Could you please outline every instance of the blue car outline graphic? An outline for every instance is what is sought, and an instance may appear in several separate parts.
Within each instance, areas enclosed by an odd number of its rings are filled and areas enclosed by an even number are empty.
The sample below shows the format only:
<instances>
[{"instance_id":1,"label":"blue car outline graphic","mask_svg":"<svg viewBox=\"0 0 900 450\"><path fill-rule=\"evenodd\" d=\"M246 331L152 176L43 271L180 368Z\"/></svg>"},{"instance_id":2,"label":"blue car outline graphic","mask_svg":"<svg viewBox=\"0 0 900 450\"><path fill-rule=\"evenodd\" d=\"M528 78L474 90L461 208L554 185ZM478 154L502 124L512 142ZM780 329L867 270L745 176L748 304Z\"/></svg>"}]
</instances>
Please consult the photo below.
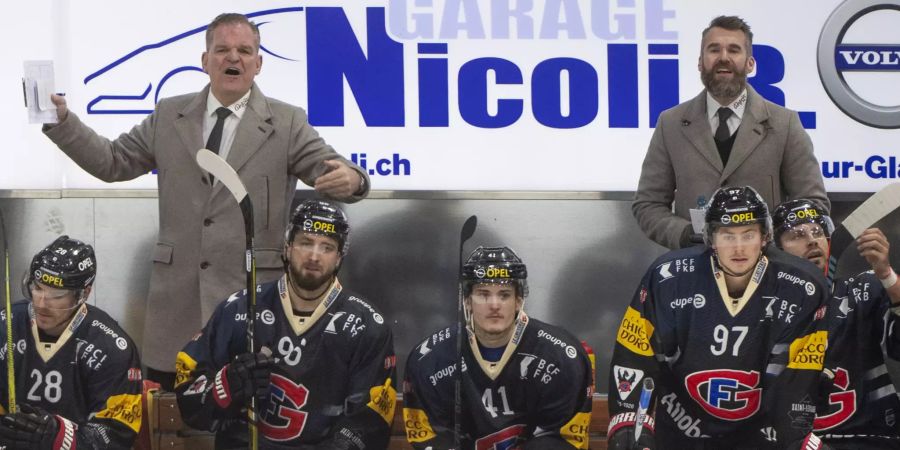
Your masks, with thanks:
<instances>
[{"instance_id":1,"label":"blue car outline graphic","mask_svg":"<svg viewBox=\"0 0 900 450\"><path fill-rule=\"evenodd\" d=\"M103 101L132 100L146 100L153 90L153 106L158 102L161 89L169 79L182 72L203 72L201 67L190 65L176 67L166 72L159 80L154 91L153 81L149 82L142 93L129 95L117 94L100 94L87 103L87 114L150 114L154 109L106 109L97 105ZM115 60L111 63L85 77L83 82L86 86L92 81L112 71L117 67L148 51L164 47L202 32L208 28L208 24L181 33L158 42L144 45ZM305 7L286 7L252 12L245 15L251 19L280 14L302 12ZM264 46L260 44L260 51L275 58L292 62L296 60L278 54L269 50ZM272 21L256 21L257 25L261 28Z\"/></svg>"}]
</instances>

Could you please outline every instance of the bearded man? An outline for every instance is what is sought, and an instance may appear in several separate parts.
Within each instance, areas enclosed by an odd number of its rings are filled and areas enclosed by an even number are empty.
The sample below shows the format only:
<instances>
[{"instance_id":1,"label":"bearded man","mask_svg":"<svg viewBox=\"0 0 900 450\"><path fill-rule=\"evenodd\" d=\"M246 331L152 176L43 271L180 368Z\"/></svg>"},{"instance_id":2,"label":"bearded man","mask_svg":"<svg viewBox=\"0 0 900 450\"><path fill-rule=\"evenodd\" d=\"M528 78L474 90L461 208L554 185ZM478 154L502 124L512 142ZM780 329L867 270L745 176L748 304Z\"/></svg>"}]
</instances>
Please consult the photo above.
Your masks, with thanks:
<instances>
[{"instance_id":1,"label":"bearded man","mask_svg":"<svg viewBox=\"0 0 900 450\"><path fill-rule=\"evenodd\" d=\"M698 96L661 113L645 158L632 210L641 228L648 237L663 246L674 249L702 243L702 237L693 230L690 219L690 209L704 206L713 192L721 186L750 185L759 193L767 204L776 205L791 199L806 198L813 200L827 211L830 207L811 140L801 124L797 113L764 99L748 83L747 76L756 68L752 44L753 35L748 24L737 16L719 16L712 20L703 33L698 67L705 89Z\"/></svg>"}]
</instances>

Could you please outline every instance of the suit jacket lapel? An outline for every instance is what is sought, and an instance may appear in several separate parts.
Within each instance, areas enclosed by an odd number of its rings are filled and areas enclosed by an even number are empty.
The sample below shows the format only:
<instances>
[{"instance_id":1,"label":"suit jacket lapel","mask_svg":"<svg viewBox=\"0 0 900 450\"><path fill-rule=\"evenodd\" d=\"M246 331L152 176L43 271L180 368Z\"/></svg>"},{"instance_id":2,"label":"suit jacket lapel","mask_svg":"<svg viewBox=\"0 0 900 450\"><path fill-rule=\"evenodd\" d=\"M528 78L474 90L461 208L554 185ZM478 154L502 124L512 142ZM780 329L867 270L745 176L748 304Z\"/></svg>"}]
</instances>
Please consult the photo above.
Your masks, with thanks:
<instances>
[{"instance_id":1,"label":"suit jacket lapel","mask_svg":"<svg viewBox=\"0 0 900 450\"><path fill-rule=\"evenodd\" d=\"M228 161L232 166L237 171L257 152L273 131L271 120L272 115L265 97L255 84L251 89L251 93L247 108L238 125L233 142L228 155Z\"/></svg>"},{"instance_id":2,"label":"suit jacket lapel","mask_svg":"<svg viewBox=\"0 0 900 450\"><path fill-rule=\"evenodd\" d=\"M763 140L767 134L769 114L763 99L748 83L747 87L748 95L748 103L736 135L734 145L727 165L721 175L720 183L725 181L744 162Z\"/></svg>"},{"instance_id":3,"label":"suit jacket lapel","mask_svg":"<svg viewBox=\"0 0 900 450\"><path fill-rule=\"evenodd\" d=\"M195 160L196 154L204 145L202 134L203 117L206 107L206 100L208 95L209 87L208 85L190 102L179 112L179 116L174 122L174 127L183 144L183 147L190 155L191 160Z\"/></svg>"},{"instance_id":4,"label":"suit jacket lapel","mask_svg":"<svg viewBox=\"0 0 900 450\"><path fill-rule=\"evenodd\" d=\"M696 97L691 102L682 119L682 128L684 136L705 159L715 168L721 172L723 168L721 160L713 138L708 119L706 115L706 91L704 90Z\"/></svg>"}]
</instances>

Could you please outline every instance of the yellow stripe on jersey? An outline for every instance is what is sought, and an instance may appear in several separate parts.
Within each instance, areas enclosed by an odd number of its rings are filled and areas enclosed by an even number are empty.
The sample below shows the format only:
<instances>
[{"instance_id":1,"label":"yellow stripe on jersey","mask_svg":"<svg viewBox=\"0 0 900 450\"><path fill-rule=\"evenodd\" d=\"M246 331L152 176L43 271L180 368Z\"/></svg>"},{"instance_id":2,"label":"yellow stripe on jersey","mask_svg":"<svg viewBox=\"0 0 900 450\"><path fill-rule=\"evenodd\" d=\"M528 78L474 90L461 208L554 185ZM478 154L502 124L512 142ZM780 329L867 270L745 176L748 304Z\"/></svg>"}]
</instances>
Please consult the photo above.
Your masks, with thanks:
<instances>
[{"instance_id":1,"label":"yellow stripe on jersey","mask_svg":"<svg viewBox=\"0 0 900 450\"><path fill-rule=\"evenodd\" d=\"M176 388L190 380L191 373L197 366L197 362L189 355L182 351L177 354L176 363L176 375L174 385Z\"/></svg>"},{"instance_id":2,"label":"yellow stripe on jersey","mask_svg":"<svg viewBox=\"0 0 900 450\"><path fill-rule=\"evenodd\" d=\"M411 408L403 408L403 414L405 427L407 435L407 440L411 443L425 442L437 437L431 426L427 415L424 410Z\"/></svg>"},{"instance_id":3,"label":"yellow stripe on jersey","mask_svg":"<svg viewBox=\"0 0 900 450\"><path fill-rule=\"evenodd\" d=\"M108 398L106 408L96 414L96 417L117 420L132 429L135 433L139 432L141 426L142 414L141 394L120 394Z\"/></svg>"},{"instance_id":4,"label":"yellow stripe on jersey","mask_svg":"<svg viewBox=\"0 0 900 450\"><path fill-rule=\"evenodd\" d=\"M588 449L588 434L591 417L591 412L580 412L574 415L570 421L560 428L560 435L570 444L577 449Z\"/></svg>"},{"instance_id":5,"label":"yellow stripe on jersey","mask_svg":"<svg viewBox=\"0 0 900 450\"><path fill-rule=\"evenodd\" d=\"M654 329L653 325L647 320L642 317L638 311L629 306L623 318L615 340L633 352L645 356L653 356L654 353L649 340L653 333Z\"/></svg>"},{"instance_id":6,"label":"yellow stripe on jersey","mask_svg":"<svg viewBox=\"0 0 900 450\"><path fill-rule=\"evenodd\" d=\"M796 339L791 343L789 351L789 361L786 367L797 369L807 369L821 371L823 367L824 355L827 347L828 337L828 331L822 330L810 334Z\"/></svg>"},{"instance_id":7,"label":"yellow stripe on jersey","mask_svg":"<svg viewBox=\"0 0 900 450\"><path fill-rule=\"evenodd\" d=\"M396 391L391 384L391 378L388 378L384 385L374 386L370 389L370 402L366 405L381 416L390 427L393 420L396 403Z\"/></svg>"}]
</instances>

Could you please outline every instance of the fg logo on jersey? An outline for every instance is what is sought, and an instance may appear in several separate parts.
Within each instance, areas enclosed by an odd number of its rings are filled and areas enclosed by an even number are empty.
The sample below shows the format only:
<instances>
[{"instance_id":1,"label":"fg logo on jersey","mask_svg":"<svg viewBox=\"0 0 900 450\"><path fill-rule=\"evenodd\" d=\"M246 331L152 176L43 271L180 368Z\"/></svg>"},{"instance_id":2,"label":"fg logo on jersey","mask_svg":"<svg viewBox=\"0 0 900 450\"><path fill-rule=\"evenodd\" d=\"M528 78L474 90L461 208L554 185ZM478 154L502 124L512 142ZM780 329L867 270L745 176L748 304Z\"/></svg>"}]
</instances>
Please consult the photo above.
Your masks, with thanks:
<instances>
[{"instance_id":1,"label":"fg logo on jersey","mask_svg":"<svg viewBox=\"0 0 900 450\"><path fill-rule=\"evenodd\" d=\"M819 414L815 419L813 425L815 431L824 431L835 427L845 422L851 418L856 411L856 390L847 390L850 385L849 374L845 368L837 367L834 373L833 390L828 396L828 401L829 405L826 410L827 414Z\"/></svg>"},{"instance_id":2,"label":"fg logo on jersey","mask_svg":"<svg viewBox=\"0 0 900 450\"><path fill-rule=\"evenodd\" d=\"M476 441L475 446L475 450L512 450L517 448L518 438L520 434L524 431L526 425L520 424L516 424L481 438Z\"/></svg>"},{"instance_id":3,"label":"fg logo on jersey","mask_svg":"<svg viewBox=\"0 0 900 450\"><path fill-rule=\"evenodd\" d=\"M754 415L760 408L762 388L758 388L760 377L759 372L755 371L748 372L735 370L719 369L696 372L687 376L685 380L685 387L692 399L711 415L720 419L731 421L738 421L746 419Z\"/></svg>"},{"instance_id":4,"label":"fg logo on jersey","mask_svg":"<svg viewBox=\"0 0 900 450\"><path fill-rule=\"evenodd\" d=\"M273 373L270 378L269 407L262 409L262 420L259 425L259 431L269 439L276 441L289 441L299 438L304 428L308 413L300 410L306 403L309 392L303 384L296 384L286 377Z\"/></svg>"}]
</instances>

